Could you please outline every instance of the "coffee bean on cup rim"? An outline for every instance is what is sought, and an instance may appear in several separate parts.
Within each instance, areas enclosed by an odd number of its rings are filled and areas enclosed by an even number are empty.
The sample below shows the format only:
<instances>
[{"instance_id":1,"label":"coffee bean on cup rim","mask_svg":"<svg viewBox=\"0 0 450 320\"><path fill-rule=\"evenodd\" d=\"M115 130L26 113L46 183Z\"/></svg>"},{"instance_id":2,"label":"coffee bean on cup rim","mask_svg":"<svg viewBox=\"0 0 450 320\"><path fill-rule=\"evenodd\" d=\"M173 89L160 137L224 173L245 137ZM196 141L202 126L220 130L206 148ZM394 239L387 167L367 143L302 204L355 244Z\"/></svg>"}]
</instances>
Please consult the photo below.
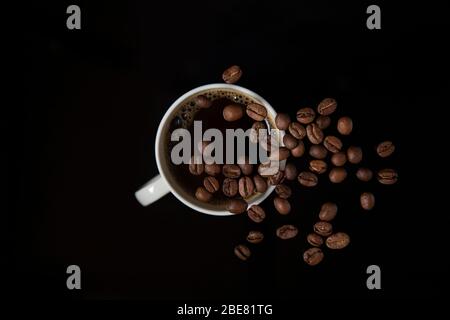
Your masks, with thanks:
<instances>
[{"instance_id":1,"label":"coffee bean on cup rim","mask_svg":"<svg viewBox=\"0 0 450 320\"><path fill-rule=\"evenodd\" d=\"M302 139L306 136L306 128L301 124L298 122L294 121L290 123L289 128L289 133L294 137L297 139L301 140Z\"/></svg>"},{"instance_id":2,"label":"coffee bean on cup rim","mask_svg":"<svg viewBox=\"0 0 450 320\"><path fill-rule=\"evenodd\" d=\"M317 108L318 113L321 115L328 116L333 113L334 113L337 107L337 103L335 99L331 98L324 98L319 104Z\"/></svg>"},{"instance_id":3,"label":"coffee bean on cup rim","mask_svg":"<svg viewBox=\"0 0 450 320\"><path fill-rule=\"evenodd\" d=\"M269 177L277 173L280 169L279 170L279 166L274 160L274 164L272 161L267 161L269 162L259 164L258 169L258 173L263 177Z\"/></svg>"},{"instance_id":4,"label":"coffee bean on cup rim","mask_svg":"<svg viewBox=\"0 0 450 320\"><path fill-rule=\"evenodd\" d=\"M266 215L266 214L263 208L258 205L252 205L247 211L247 213L250 219L256 223L260 223L261 222L265 219Z\"/></svg>"},{"instance_id":5,"label":"coffee bean on cup rim","mask_svg":"<svg viewBox=\"0 0 450 320\"><path fill-rule=\"evenodd\" d=\"M323 242L324 242L323 238L319 235L315 233L311 233L307 235L307 242L311 245L315 247L319 247L322 246Z\"/></svg>"},{"instance_id":6,"label":"coffee bean on cup rim","mask_svg":"<svg viewBox=\"0 0 450 320\"><path fill-rule=\"evenodd\" d=\"M294 238L298 233L298 228L293 225L287 224L277 228L276 233L277 237L278 237L283 240L286 240Z\"/></svg>"},{"instance_id":7,"label":"coffee bean on cup rim","mask_svg":"<svg viewBox=\"0 0 450 320\"><path fill-rule=\"evenodd\" d=\"M231 122L236 121L242 118L244 113L243 110L242 106L241 106L237 104L228 104L223 110L223 117L226 121Z\"/></svg>"},{"instance_id":8,"label":"coffee bean on cup rim","mask_svg":"<svg viewBox=\"0 0 450 320\"><path fill-rule=\"evenodd\" d=\"M359 168L356 173L356 177L360 180L364 182L367 182L371 180L373 176L373 171L367 168Z\"/></svg>"},{"instance_id":9,"label":"coffee bean on cup rim","mask_svg":"<svg viewBox=\"0 0 450 320\"><path fill-rule=\"evenodd\" d=\"M376 150L378 155L383 158L389 157L389 156L393 154L395 150L395 146L392 141L385 141L378 144L378 145Z\"/></svg>"},{"instance_id":10,"label":"coffee bean on cup rim","mask_svg":"<svg viewBox=\"0 0 450 320\"><path fill-rule=\"evenodd\" d=\"M337 232L337 233L330 235L326 240L326 245L329 249L338 250L347 247L350 242L350 238L349 235L343 232Z\"/></svg>"},{"instance_id":11,"label":"coffee bean on cup rim","mask_svg":"<svg viewBox=\"0 0 450 320\"><path fill-rule=\"evenodd\" d=\"M277 197L274 198L274 206L277 211L281 214L284 215L288 214L291 210L291 206L288 200L282 198L277 196Z\"/></svg>"},{"instance_id":12,"label":"coffee bean on cup rim","mask_svg":"<svg viewBox=\"0 0 450 320\"><path fill-rule=\"evenodd\" d=\"M262 232L258 231L250 231L246 238L248 242L253 244L257 244L263 241L264 237L264 235Z\"/></svg>"},{"instance_id":13,"label":"coffee bean on cup rim","mask_svg":"<svg viewBox=\"0 0 450 320\"><path fill-rule=\"evenodd\" d=\"M236 65L233 65L224 71L222 75L222 79L225 80L223 81L229 84L233 84L237 82L241 77L242 75L242 71L240 67Z\"/></svg>"},{"instance_id":14,"label":"coffee bean on cup rim","mask_svg":"<svg viewBox=\"0 0 450 320\"><path fill-rule=\"evenodd\" d=\"M362 161L363 153L361 148L356 146L350 146L347 150L347 158L349 162L353 164L357 164L361 162Z\"/></svg>"},{"instance_id":15,"label":"coffee bean on cup rim","mask_svg":"<svg viewBox=\"0 0 450 320\"><path fill-rule=\"evenodd\" d=\"M260 138L260 130L265 130L266 134L267 132L267 128L265 122L261 121L258 121L253 123L252 127L253 131L252 129L250 132L249 140L253 143L255 144L259 142Z\"/></svg>"},{"instance_id":16,"label":"coffee bean on cup rim","mask_svg":"<svg viewBox=\"0 0 450 320\"><path fill-rule=\"evenodd\" d=\"M225 178L223 182L222 189L223 194L228 197L233 197L238 193L239 185L238 187L238 182L236 179L230 178Z\"/></svg>"},{"instance_id":17,"label":"coffee bean on cup rim","mask_svg":"<svg viewBox=\"0 0 450 320\"><path fill-rule=\"evenodd\" d=\"M383 169L377 172L377 179L381 184L390 185L394 184L396 183L398 179L398 175L396 171L392 169Z\"/></svg>"},{"instance_id":18,"label":"coffee bean on cup rim","mask_svg":"<svg viewBox=\"0 0 450 320\"><path fill-rule=\"evenodd\" d=\"M262 177L260 175L256 174L257 175L254 175L253 179L256 191L260 193L264 193L267 190L268 186L266 180Z\"/></svg>"},{"instance_id":19,"label":"coffee bean on cup rim","mask_svg":"<svg viewBox=\"0 0 450 320\"><path fill-rule=\"evenodd\" d=\"M324 146L320 145L312 145L309 150L309 155L314 158L319 159L325 159L328 153L327 149Z\"/></svg>"},{"instance_id":20,"label":"coffee bean on cup rim","mask_svg":"<svg viewBox=\"0 0 450 320\"><path fill-rule=\"evenodd\" d=\"M329 173L329 180L333 183L340 183L344 181L346 179L347 175L347 170L342 167L334 167L336 168L332 168Z\"/></svg>"},{"instance_id":21,"label":"coffee bean on cup rim","mask_svg":"<svg viewBox=\"0 0 450 320\"><path fill-rule=\"evenodd\" d=\"M255 191L255 187L253 181L250 177L246 176L239 178L239 194L244 198L246 198L252 195Z\"/></svg>"},{"instance_id":22,"label":"coffee bean on cup rim","mask_svg":"<svg viewBox=\"0 0 450 320\"><path fill-rule=\"evenodd\" d=\"M202 95L200 95L195 98L195 103L199 108L204 109L209 108L212 104L211 100L209 100L206 96Z\"/></svg>"},{"instance_id":23,"label":"coffee bean on cup rim","mask_svg":"<svg viewBox=\"0 0 450 320\"><path fill-rule=\"evenodd\" d=\"M208 192L213 193L217 192L220 188L220 186L219 182L216 178L211 176L204 177L203 184L205 188Z\"/></svg>"},{"instance_id":24,"label":"coffee bean on cup rim","mask_svg":"<svg viewBox=\"0 0 450 320\"><path fill-rule=\"evenodd\" d=\"M246 112L249 117L256 121L261 121L265 119L267 115L267 111L265 107L263 105L256 103L250 103L252 104L248 104L246 108Z\"/></svg>"},{"instance_id":25,"label":"coffee bean on cup rim","mask_svg":"<svg viewBox=\"0 0 450 320\"><path fill-rule=\"evenodd\" d=\"M333 165L338 167L341 166L345 165L346 161L347 163L347 158L345 153L343 152L336 152L338 153L334 153L331 157L331 162Z\"/></svg>"},{"instance_id":26,"label":"coffee bean on cup rim","mask_svg":"<svg viewBox=\"0 0 450 320\"><path fill-rule=\"evenodd\" d=\"M372 210L375 205L375 198L373 194L374 193L368 192L363 192L360 197L360 201L361 207L365 210Z\"/></svg>"},{"instance_id":27,"label":"coffee bean on cup rim","mask_svg":"<svg viewBox=\"0 0 450 320\"><path fill-rule=\"evenodd\" d=\"M308 124L314 121L315 116L315 112L312 108L306 107L298 110L296 114L297 121L302 124Z\"/></svg>"},{"instance_id":28,"label":"coffee bean on cup rim","mask_svg":"<svg viewBox=\"0 0 450 320\"><path fill-rule=\"evenodd\" d=\"M331 235L333 230L332 225L328 222L324 221L320 221L316 223L315 223L313 227L315 233L316 233L321 236L327 236Z\"/></svg>"},{"instance_id":29,"label":"coffee bean on cup rim","mask_svg":"<svg viewBox=\"0 0 450 320\"><path fill-rule=\"evenodd\" d=\"M251 255L251 253L250 249L246 246L241 244L242 245L238 245L234 248L234 252L236 256L240 259L244 261L248 259Z\"/></svg>"},{"instance_id":30,"label":"coffee bean on cup rim","mask_svg":"<svg viewBox=\"0 0 450 320\"><path fill-rule=\"evenodd\" d=\"M247 203L245 200L241 199L231 199L230 201L229 199L226 205L226 210L232 213L236 214L240 214L246 211L247 207Z\"/></svg>"},{"instance_id":31,"label":"coffee bean on cup rim","mask_svg":"<svg viewBox=\"0 0 450 320\"><path fill-rule=\"evenodd\" d=\"M319 219L323 221L327 221L327 222L331 221L335 218L337 214L338 208L336 204L331 202L325 202L321 207L321 209L319 213Z\"/></svg>"},{"instance_id":32,"label":"coffee bean on cup rim","mask_svg":"<svg viewBox=\"0 0 450 320\"><path fill-rule=\"evenodd\" d=\"M277 128L281 130L287 130L291 122L289 115L285 113L278 113L275 119L275 123Z\"/></svg>"},{"instance_id":33,"label":"coffee bean on cup rim","mask_svg":"<svg viewBox=\"0 0 450 320\"><path fill-rule=\"evenodd\" d=\"M209 202L212 198L212 194L209 192L203 187L199 187L196 189L195 196L199 201L204 202Z\"/></svg>"},{"instance_id":34,"label":"coffee bean on cup rim","mask_svg":"<svg viewBox=\"0 0 450 320\"><path fill-rule=\"evenodd\" d=\"M340 118L337 123L337 128L338 132L342 135L348 135L352 132L353 128L353 122L351 118L346 116Z\"/></svg>"},{"instance_id":35,"label":"coffee bean on cup rim","mask_svg":"<svg viewBox=\"0 0 450 320\"><path fill-rule=\"evenodd\" d=\"M289 198L292 194L292 191L290 187L284 184L280 184L276 186L275 191L279 197L285 199Z\"/></svg>"},{"instance_id":36,"label":"coffee bean on cup rim","mask_svg":"<svg viewBox=\"0 0 450 320\"><path fill-rule=\"evenodd\" d=\"M308 265L313 266L317 265L318 264L323 260L324 256L324 255L321 249L317 247L313 247L308 249L303 253L303 259Z\"/></svg>"},{"instance_id":37,"label":"coffee bean on cup rim","mask_svg":"<svg viewBox=\"0 0 450 320\"><path fill-rule=\"evenodd\" d=\"M275 186L282 183L283 182L285 178L284 173L284 171L280 170L279 169L277 173L273 175L268 177L268 184Z\"/></svg>"},{"instance_id":38,"label":"coffee bean on cup rim","mask_svg":"<svg viewBox=\"0 0 450 320\"><path fill-rule=\"evenodd\" d=\"M300 183L302 185L306 187L313 187L317 185L318 183L318 178L314 173L306 171L302 171L298 176L298 180Z\"/></svg>"}]
</instances>

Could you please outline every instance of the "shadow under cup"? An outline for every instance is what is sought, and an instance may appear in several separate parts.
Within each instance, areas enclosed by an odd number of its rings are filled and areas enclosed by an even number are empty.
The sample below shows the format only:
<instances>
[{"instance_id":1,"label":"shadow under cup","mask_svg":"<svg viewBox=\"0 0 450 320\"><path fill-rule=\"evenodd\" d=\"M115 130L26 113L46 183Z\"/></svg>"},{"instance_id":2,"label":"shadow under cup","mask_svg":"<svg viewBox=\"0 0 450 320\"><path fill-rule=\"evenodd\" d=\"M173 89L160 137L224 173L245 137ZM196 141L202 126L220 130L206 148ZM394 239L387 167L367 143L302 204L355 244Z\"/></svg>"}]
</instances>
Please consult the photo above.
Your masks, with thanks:
<instances>
[{"instance_id":1,"label":"shadow under cup","mask_svg":"<svg viewBox=\"0 0 450 320\"><path fill-rule=\"evenodd\" d=\"M177 128L182 128L191 130L197 114L206 110L196 107L195 100L199 95L203 95L210 99L214 105L210 108L215 108L214 103L217 100L227 99L234 102L244 105L252 103L258 103L264 105L268 112L266 120L266 126L270 129L276 129L274 121L276 114L272 108L264 99L242 87L226 84L219 85L209 85L204 87L217 86L216 88L209 88L201 89L192 94L187 94L179 99L171 108L165 118L161 123L158 131L159 139L156 152L159 159L158 163L159 171L179 199L189 205L194 205L201 208L219 213L226 210L226 197L218 197L214 195L212 200L208 203L202 202L196 199L195 194L197 187L202 186L203 178L207 175L193 176L189 173L188 164L184 164L176 165L172 163L170 155L172 146L179 142L171 142L171 133ZM261 202L273 191L274 187L270 186L265 193L256 193L245 200L249 203L256 204ZM280 131L274 131L275 137L279 142ZM252 174L257 174L255 166ZM221 186L223 180L219 179ZM245 113L243 117L248 117Z\"/></svg>"}]
</instances>

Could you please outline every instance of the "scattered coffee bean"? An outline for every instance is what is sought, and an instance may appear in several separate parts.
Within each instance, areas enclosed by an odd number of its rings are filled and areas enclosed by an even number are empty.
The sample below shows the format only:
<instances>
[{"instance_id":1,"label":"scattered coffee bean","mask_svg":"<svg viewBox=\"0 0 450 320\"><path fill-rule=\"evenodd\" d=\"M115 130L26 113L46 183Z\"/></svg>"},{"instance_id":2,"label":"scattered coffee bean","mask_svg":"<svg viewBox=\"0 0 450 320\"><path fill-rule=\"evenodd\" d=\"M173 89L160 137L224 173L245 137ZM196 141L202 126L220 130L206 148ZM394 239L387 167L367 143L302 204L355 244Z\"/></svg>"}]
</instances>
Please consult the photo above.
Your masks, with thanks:
<instances>
[{"instance_id":1,"label":"scattered coffee bean","mask_svg":"<svg viewBox=\"0 0 450 320\"><path fill-rule=\"evenodd\" d=\"M311 160L309 164L309 170L315 173L320 174L326 172L327 168L327 164L325 161L321 160Z\"/></svg>"},{"instance_id":2,"label":"scattered coffee bean","mask_svg":"<svg viewBox=\"0 0 450 320\"><path fill-rule=\"evenodd\" d=\"M284 225L276 229L276 235L281 239L285 240L294 238L298 233L298 228L292 225Z\"/></svg>"},{"instance_id":3,"label":"scattered coffee bean","mask_svg":"<svg viewBox=\"0 0 450 320\"><path fill-rule=\"evenodd\" d=\"M226 210L232 213L239 214L240 214L246 211L247 207L247 204L245 200L239 199L232 199L228 201L226 206Z\"/></svg>"},{"instance_id":4,"label":"scattered coffee bean","mask_svg":"<svg viewBox=\"0 0 450 320\"><path fill-rule=\"evenodd\" d=\"M360 180L366 182L367 182L371 180L373 176L373 173L370 169L366 168L359 168L356 173L356 177Z\"/></svg>"},{"instance_id":5,"label":"scattered coffee bean","mask_svg":"<svg viewBox=\"0 0 450 320\"><path fill-rule=\"evenodd\" d=\"M347 175L347 171L342 167L336 167L332 169L331 169L329 173L329 178L332 183L340 183L344 181L346 179Z\"/></svg>"},{"instance_id":6,"label":"scattered coffee bean","mask_svg":"<svg viewBox=\"0 0 450 320\"><path fill-rule=\"evenodd\" d=\"M199 164L194 163L194 156L192 156L191 161L189 165L189 170L192 175L201 175L204 171L204 164L202 163L197 163Z\"/></svg>"},{"instance_id":7,"label":"scattered coffee bean","mask_svg":"<svg viewBox=\"0 0 450 320\"><path fill-rule=\"evenodd\" d=\"M321 130L326 130L324 129L328 128L331 123L331 118L329 116L325 116L321 115L316 119L316 123Z\"/></svg>"},{"instance_id":8,"label":"scattered coffee bean","mask_svg":"<svg viewBox=\"0 0 450 320\"><path fill-rule=\"evenodd\" d=\"M318 178L315 174L311 172L303 171L298 176L298 180L300 183L302 185L306 187L313 187L317 185L318 183Z\"/></svg>"},{"instance_id":9,"label":"scattered coffee bean","mask_svg":"<svg viewBox=\"0 0 450 320\"><path fill-rule=\"evenodd\" d=\"M290 197L292 193L292 191L290 187L284 184L280 184L276 186L275 191L280 198L286 199Z\"/></svg>"},{"instance_id":10,"label":"scattered coffee bean","mask_svg":"<svg viewBox=\"0 0 450 320\"><path fill-rule=\"evenodd\" d=\"M222 171L223 175L228 178L237 178L240 176L241 172L240 168L238 165L232 164L225 164L224 166L223 164Z\"/></svg>"},{"instance_id":11,"label":"scattered coffee bean","mask_svg":"<svg viewBox=\"0 0 450 320\"><path fill-rule=\"evenodd\" d=\"M255 189L255 187L253 181L250 177L244 176L246 177L241 177L239 180L239 194L244 198L246 198L250 196L254 193Z\"/></svg>"},{"instance_id":12,"label":"scattered coffee bean","mask_svg":"<svg viewBox=\"0 0 450 320\"><path fill-rule=\"evenodd\" d=\"M304 126L298 122L294 122L291 122L289 126L289 131L291 135L297 139L303 139L306 135L306 130Z\"/></svg>"},{"instance_id":13,"label":"scattered coffee bean","mask_svg":"<svg viewBox=\"0 0 450 320\"><path fill-rule=\"evenodd\" d=\"M338 166L342 166L346 163L347 159L346 154L343 152L337 152L339 153L334 153L331 158L331 163L335 166L340 167Z\"/></svg>"},{"instance_id":14,"label":"scattered coffee bean","mask_svg":"<svg viewBox=\"0 0 450 320\"><path fill-rule=\"evenodd\" d=\"M261 163L258 167L258 173L263 177L268 177L278 173L279 169L279 162L274 161L270 161L266 163Z\"/></svg>"},{"instance_id":15,"label":"scattered coffee bean","mask_svg":"<svg viewBox=\"0 0 450 320\"><path fill-rule=\"evenodd\" d=\"M360 199L360 203L362 208L366 210L370 210L374 207L375 203L375 198L373 194L374 193L367 192L365 192L361 194Z\"/></svg>"},{"instance_id":16,"label":"scattered coffee bean","mask_svg":"<svg viewBox=\"0 0 450 320\"><path fill-rule=\"evenodd\" d=\"M306 127L308 139L309 139L311 143L316 144L320 144L323 140L324 136L322 131L315 123L311 123L313 124L310 124Z\"/></svg>"},{"instance_id":17,"label":"scattered coffee bean","mask_svg":"<svg viewBox=\"0 0 450 320\"><path fill-rule=\"evenodd\" d=\"M204 168L205 173L211 176L216 176L220 174L222 170L221 166L218 164L206 164L205 163Z\"/></svg>"},{"instance_id":18,"label":"scattered coffee bean","mask_svg":"<svg viewBox=\"0 0 450 320\"><path fill-rule=\"evenodd\" d=\"M231 105L227 105L223 110L223 117L226 121L231 122L236 121L242 118L243 114L243 109L240 105L236 104L229 104Z\"/></svg>"},{"instance_id":19,"label":"scattered coffee bean","mask_svg":"<svg viewBox=\"0 0 450 320\"><path fill-rule=\"evenodd\" d=\"M288 214L291 210L291 206L288 200L284 199L280 197L275 197L274 200L274 206L277 211L281 214L284 215Z\"/></svg>"},{"instance_id":20,"label":"scattered coffee bean","mask_svg":"<svg viewBox=\"0 0 450 320\"><path fill-rule=\"evenodd\" d=\"M342 135L348 135L352 132L353 128L353 122L351 118L349 117L342 117L338 120L337 124L337 128L338 132Z\"/></svg>"},{"instance_id":21,"label":"scattered coffee bean","mask_svg":"<svg viewBox=\"0 0 450 320\"><path fill-rule=\"evenodd\" d=\"M392 169L383 169L378 172L377 177L378 181L383 184L387 185L391 185L396 183L398 179L398 175L396 171Z\"/></svg>"},{"instance_id":22,"label":"scattered coffee bean","mask_svg":"<svg viewBox=\"0 0 450 320\"><path fill-rule=\"evenodd\" d=\"M298 141L298 145L293 149L290 152L292 156L297 158L302 157L305 151L305 147L303 141Z\"/></svg>"},{"instance_id":23,"label":"scattered coffee bean","mask_svg":"<svg viewBox=\"0 0 450 320\"><path fill-rule=\"evenodd\" d=\"M282 183L283 182L285 178L284 173L285 172L281 170L277 170L279 171L275 174L271 176L269 176L268 181L269 184L275 186Z\"/></svg>"},{"instance_id":24,"label":"scattered coffee bean","mask_svg":"<svg viewBox=\"0 0 450 320\"><path fill-rule=\"evenodd\" d=\"M259 175L255 175L253 178L254 184L257 192L262 193L266 192L266 191L268 187L266 180Z\"/></svg>"},{"instance_id":25,"label":"scattered coffee bean","mask_svg":"<svg viewBox=\"0 0 450 320\"><path fill-rule=\"evenodd\" d=\"M326 116L330 115L331 114L335 111L337 107L337 103L335 99L331 98L324 98L319 104L317 108L319 114Z\"/></svg>"},{"instance_id":26,"label":"scattered coffee bean","mask_svg":"<svg viewBox=\"0 0 450 320\"><path fill-rule=\"evenodd\" d=\"M328 222L333 220L337 214L338 208L336 204L331 202L325 202L321 207L321 209L319 213L319 219L323 221L327 221Z\"/></svg>"},{"instance_id":27,"label":"scattered coffee bean","mask_svg":"<svg viewBox=\"0 0 450 320\"><path fill-rule=\"evenodd\" d=\"M257 244L263 241L264 237L263 233L259 231L250 231L248 235L247 236L247 240L248 242L253 244Z\"/></svg>"},{"instance_id":28,"label":"scattered coffee bean","mask_svg":"<svg viewBox=\"0 0 450 320\"><path fill-rule=\"evenodd\" d=\"M350 242L350 238L347 233L342 232L338 232L334 234L333 234L326 239L326 246L331 249L342 249L346 247L347 247Z\"/></svg>"},{"instance_id":29,"label":"scattered coffee bean","mask_svg":"<svg viewBox=\"0 0 450 320\"><path fill-rule=\"evenodd\" d=\"M341 140L338 138L334 136L327 136L324 140L324 145L326 149L333 153L338 153L341 149L343 145Z\"/></svg>"},{"instance_id":30,"label":"scattered coffee bean","mask_svg":"<svg viewBox=\"0 0 450 320\"><path fill-rule=\"evenodd\" d=\"M240 259L244 261L248 259L251 255L251 251L250 250L247 246L241 244L235 247L234 250L235 255Z\"/></svg>"},{"instance_id":31,"label":"scattered coffee bean","mask_svg":"<svg viewBox=\"0 0 450 320\"><path fill-rule=\"evenodd\" d=\"M395 145L390 141L386 141L382 142L378 145L376 150L378 155L383 158L388 157L391 155L392 155L395 150Z\"/></svg>"},{"instance_id":32,"label":"scattered coffee bean","mask_svg":"<svg viewBox=\"0 0 450 320\"><path fill-rule=\"evenodd\" d=\"M199 201L204 202L209 202L212 198L212 194L209 192L203 187L199 187L196 189L195 196Z\"/></svg>"},{"instance_id":33,"label":"scattered coffee bean","mask_svg":"<svg viewBox=\"0 0 450 320\"><path fill-rule=\"evenodd\" d=\"M232 84L236 83L241 77L242 75L242 71L240 67L236 65L233 65L224 71L222 75L222 79L227 83Z\"/></svg>"},{"instance_id":34,"label":"scattered coffee bean","mask_svg":"<svg viewBox=\"0 0 450 320\"><path fill-rule=\"evenodd\" d=\"M287 130L291 122L289 115L284 113L278 113L275 119L275 123L277 128L281 130Z\"/></svg>"},{"instance_id":35,"label":"scattered coffee bean","mask_svg":"<svg viewBox=\"0 0 450 320\"><path fill-rule=\"evenodd\" d=\"M298 175L298 172L296 166L292 163L290 162L286 164L285 169L285 178L288 180L292 181L296 179Z\"/></svg>"},{"instance_id":36,"label":"scattered coffee bean","mask_svg":"<svg viewBox=\"0 0 450 320\"><path fill-rule=\"evenodd\" d=\"M257 205L253 205L248 209L247 213L250 219L255 222L258 223L262 222L265 219L266 215L266 214L263 208Z\"/></svg>"},{"instance_id":37,"label":"scattered coffee bean","mask_svg":"<svg viewBox=\"0 0 450 320\"><path fill-rule=\"evenodd\" d=\"M261 121L265 119L267 115L267 111L265 107L263 105L255 103L252 103L247 105L246 112L248 116L256 121Z\"/></svg>"},{"instance_id":38,"label":"scattered coffee bean","mask_svg":"<svg viewBox=\"0 0 450 320\"><path fill-rule=\"evenodd\" d=\"M363 153L361 147L351 146L347 149L347 158L349 162L353 164L357 164L361 162L362 161Z\"/></svg>"},{"instance_id":39,"label":"scattered coffee bean","mask_svg":"<svg viewBox=\"0 0 450 320\"><path fill-rule=\"evenodd\" d=\"M323 238L319 235L314 233L311 233L307 235L307 242L311 245L315 247L319 247L322 246L323 242Z\"/></svg>"},{"instance_id":40,"label":"scattered coffee bean","mask_svg":"<svg viewBox=\"0 0 450 320\"><path fill-rule=\"evenodd\" d=\"M230 197L234 197L238 192L238 181L235 179L231 178L227 178L223 180L222 190L225 196Z\"/></svg>"},{"instance_id":41,"label":"scattered coffee bean","mask_svg":"<svg viewBox=\"0 0 450 320\"><path fill-rule=\"evenodd\" d=\"M238 165L240 168L243 175L248 175L252 174L253 170L253 165L251 164L250 163L249 159L246 155L243 159L239 159L243 161L238 161ZM244 163L239 163L239 162L243 162Z\"/></svg>"},{"instance_id":42,"label":"scattered coffee bean","mask_svg":"<svg viewBox=\"0 0 450 320\"><path fill-rule=\"evenodd\" d=\"M269 159L272 160L280 161L285 160L289 157L290 153L290 151L288 148L284 147L281 147L277 148L270 154Z\"/></svg>"},{"instance_id":43,"label":"scattered coffee bean","mask_svg":"<svg viewBox=\"0 0 450 320\"><path fill-rule=\"evenodd\" d=\"M207 177L205 177L203 181L203 184L205 188L208 192L213 193L217 192L220 188L220 186L219 182L215 177L209 176Z\"/></svg>"},{"instance_id":44,"label":"scattered coffee bean","mask_svg":"<svg viewBox=\"0 0 450 320\"><path fill-rule=\"evenodd\" d=\"M315 233L322 236L327 236L331 235L333 230L332 225L328 222L324 221L320 221L316 223L315 223L313 227Z\"/></svg>"},{"instance_id":45,"label":"scattered coffee bean","mask_svg":"<svg viewBox=\"0 0 450 320\"><path fill-rule=\"evenodd\" d=\"M314 121L315 116L315 112L312 108L306 107L307 108L302 108L297 111L296 116L298 122L302 124L308 124Z\"/></svg>"},{"instance_id":46,"label":"scattered coffee bean","mask_svg":"<svg viewBox=\"0 0 450 320\"><path fill-rule=\"evenodd\" d=\"M308 265L313 266L317 265L318 264L323 260L324 256L324 255L321 249L317 247L312 247L304 252L303 257L303 259Z\"/></svg>"},{"instance_id":47,"label":"scattered coffee bean","mask_svg":"<svg viewBox=\"0 0 450 320\"><path fill-rule=\"evenodd\" d=\"M264 130L264 131L267 135L267 128L265 122L261 121L259 121L253 123L252 128L253 130L250 131L250 135L249 138L250 142L251 142L255 144L259 142L260 138L260 130Z\"/></svg>"},{"instance_id":48,"label":"scattered coffee bean","mask_svg":"<svg viewBox=\"0 0 450 320\"><path fill-rule=\"evenodd\" d=\"M285 134L283 138L283 144L284 144L286 148L290 149L290 150L295 148L298 144L298 140L290 134Z\"/></svg>"},{"instance_id":49,"label":"scattered coffee bean","mask_svg":"<svg viewBox=\"0 0 450 320\"><path fill-rule=\"evenodd\" d=\"M212 104L211 100L209 100L206 96L202 95L200 95L195 98L195 103L199 108L204 109L209 108Z\"/></svg>"},{"instance_id":50,"label":"scattered coffee bean","mask_svg":"<svg viewBox=\"0 0 450 320\"><path fill-rule=\"evenodd\" d=\"M309 150L309 155L314 158L319 159L325 159L328 153L327 149L321 145L312 145Z\"/></svg>"}]
</instances>

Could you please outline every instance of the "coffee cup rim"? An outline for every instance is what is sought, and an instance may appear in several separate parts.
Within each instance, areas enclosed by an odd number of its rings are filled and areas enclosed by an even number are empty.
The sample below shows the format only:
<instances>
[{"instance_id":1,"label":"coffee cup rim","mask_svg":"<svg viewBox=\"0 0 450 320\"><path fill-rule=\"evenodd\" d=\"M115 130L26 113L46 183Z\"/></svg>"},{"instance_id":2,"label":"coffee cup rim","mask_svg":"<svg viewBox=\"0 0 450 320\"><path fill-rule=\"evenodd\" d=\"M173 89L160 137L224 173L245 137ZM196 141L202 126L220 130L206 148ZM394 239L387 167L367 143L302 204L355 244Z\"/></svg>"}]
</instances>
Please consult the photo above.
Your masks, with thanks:
<instances>
[{"instance_id":1,"label":"coffee cup rim","mask_svg":"<svg viewBox=\"0 0 450 320\"><path fill-rule=\"evenodd\" d=\"M269 114L271 114L274 120L277 114L273 107L262 97L256 93L246 88L234 84L218 83L213 83L197 87L185 93L175 100L166 111L158 127L155 143L155 149L156 161L159 173L165 181L173 195L185 205L199 212L211 215L220 216L230 216L234 214L224 210L212 210L201 207L189 201L179 194L172 186L168 179L160 161L161 157L160 150L160 143L162 143L162 133L163 129L168 123L169 118L172 113L179 105L181 103L191 96L206 90L221 89L229 89L238 91L255 99L261 102L261 104L265 106ZM259 204L263 201L272 193L276 186L269 185L265 193L249 203L248 202L248 207Z\"/></svg>"}]
</instances>

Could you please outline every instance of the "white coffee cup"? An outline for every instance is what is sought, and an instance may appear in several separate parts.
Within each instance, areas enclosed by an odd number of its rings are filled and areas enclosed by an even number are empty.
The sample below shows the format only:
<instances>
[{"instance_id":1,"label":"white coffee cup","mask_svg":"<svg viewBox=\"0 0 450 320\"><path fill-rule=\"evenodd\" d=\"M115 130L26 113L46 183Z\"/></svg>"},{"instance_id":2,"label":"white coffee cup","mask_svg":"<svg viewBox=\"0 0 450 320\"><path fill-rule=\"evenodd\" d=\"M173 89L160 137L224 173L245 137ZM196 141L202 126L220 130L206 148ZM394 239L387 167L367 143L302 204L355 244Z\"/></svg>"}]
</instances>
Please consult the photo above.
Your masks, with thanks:
<instances>
[{"instance_id":1,"label":"white coffee cup","mask_svg":"<svg viewBox=\"0 0 450 320\"><path fill-rule=\"evenodd\" d=\"M186 93L177 99L170 107L165 114L159 125L156 137L155 148L156 161L160 175L156 176L135 193L137 200L144 206L151 204L170 192L183 203L187 206L199 212L212 215L221 216L228 216L233 214L225 210L224 206L220 207L198 201L193 194L196 186L192 186L191 192L187 192L181 188L180 183L176 180L183 177L177 177L170 170L170 156L165 139L168 137L170 123L175 116L180 112L180 108L188 102L193 100L197 95L206 95L214 93L227 94L233 94L237 96L243 97L251 102L255 102L263 105L267 109L268 115L266 121L271 129L275 129L275 122L276 112L267 101L257 94L250 90L236 85L221 83L201 86ZM250 199L246 199L249 206L261 203L276 188L270 185L265 193L257 194ZM280 140L284 132L280 131L275 131L276 139Z\"/></svg>"}]
</instances>

